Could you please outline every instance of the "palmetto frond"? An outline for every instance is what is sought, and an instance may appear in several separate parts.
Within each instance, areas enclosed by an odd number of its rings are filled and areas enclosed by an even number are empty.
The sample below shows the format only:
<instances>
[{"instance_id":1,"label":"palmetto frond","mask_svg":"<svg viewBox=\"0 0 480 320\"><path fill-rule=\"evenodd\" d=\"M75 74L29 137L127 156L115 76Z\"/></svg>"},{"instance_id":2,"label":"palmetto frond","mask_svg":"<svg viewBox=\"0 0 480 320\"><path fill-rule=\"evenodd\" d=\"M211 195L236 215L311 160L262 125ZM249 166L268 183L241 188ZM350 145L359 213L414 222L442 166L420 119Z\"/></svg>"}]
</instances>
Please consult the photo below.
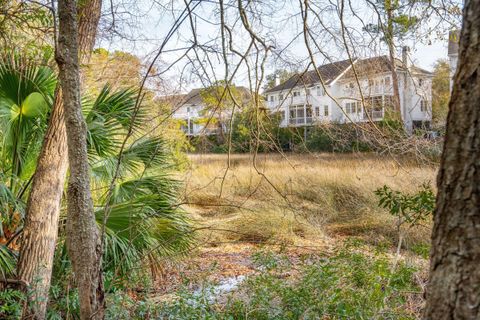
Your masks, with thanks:
<instances>
[{"instance_id":1,"label":"palmetto frond","mask_svg":"<svg viewBox=\"0 0 480 320\"><path fill-rule=\"evenodd\" d=\"M119 166L119 176L123 177L135 174L142 170L146 169L161 168L166 169L170 163L168 154L166 151L166 142L160 137L145 137L127 145L122 154ZM114 155L99 157L91 157L91 168L93 176L97 180L111 180L115 173L118 162L119 153Z\"/></svg>"},{"instance_id":2,"label":"palmetto frond","mask_svg":"<svg viewBox=\"0 0 480 320\"><path fill-rule=\"evenodd\" d=\"M97 222L103 224L106 210L108 214L106 221L106 243L104 255L105 268L125 273L144 259L186 251L191 243L191 232L184 212L179 209L177 202L179 183L168 175L170 160L168 149L162 137L145 136L127 141L119 162L121 145L131 125L137 136L142 136L141 126L144 116L142 112L135 114L135 121L131 122L135 112L136 92L132 90L123 90L112 92L109 87L105 87L94 102L86 105L84 112L89 132L90 159L93 184L101 191L96 193L95 201ZM116 187L110 198L106 199L105 192L116 171L119 164Z\"/></svg>"},{"instance_id":3,"label":"palmetto frond","mask_svg":"<svg viewBox=\"0 0 480 320\"><path fill-rule=\"evenodd\" d=\"M117 152L120 145L126 133L132 128L133 132L137 130L144 119L144 113L135 109L137 95L137 91L132 89L124 89L112 92L110 86L104 86L99 94L93 102L86 100L83 106L86 121L88 129L88 145L91 154L103 157L112 155Z\"/></svg>"},{"instance_id":4,"label":"palmetto frond","mask_svg":"<svg viewBox=\"0 0 480 320\"><path fill-rule=\"evenodd\" d=\"M56 82L55 73L47 67L33 65L15 54L0 58L0 132L2 140L2 160L4 172L9 171L14 176L22 176L22 170L25 164L38 149L46 126L46 117L52 103ZM16 186L11 186L13 190Z\"/></svg>"},{"instance_id":5,"label":"palmetto frond","mask_svg":"<svg viewBox=\"0 0 480 320\"><path fill-rule=\"evenodd\" d=\"M5 279L6 278L10 275L14 273L16 262L16 258L13 253L9 248L2 244L0 244L0 277Z\"/></svg>"}]
</instances>

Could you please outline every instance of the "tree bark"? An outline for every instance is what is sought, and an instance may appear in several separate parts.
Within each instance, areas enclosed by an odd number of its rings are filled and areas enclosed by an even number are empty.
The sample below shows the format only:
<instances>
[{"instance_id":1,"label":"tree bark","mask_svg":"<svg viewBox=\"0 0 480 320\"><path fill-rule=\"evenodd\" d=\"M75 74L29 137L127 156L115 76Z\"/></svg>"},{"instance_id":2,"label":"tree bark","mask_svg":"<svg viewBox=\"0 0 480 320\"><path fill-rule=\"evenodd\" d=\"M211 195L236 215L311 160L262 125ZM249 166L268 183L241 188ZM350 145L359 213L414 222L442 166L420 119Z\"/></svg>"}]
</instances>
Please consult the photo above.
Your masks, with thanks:
<instances>
[{"instance_id":1,"label":"tree bark","mask_svg":"<svg viewBox=\"0 0 480 320\"><path fill-rule=\"evenodd\" d=\"M67 154L67 140L64 119L62 92L59 85L56 90L55 98L47 130L39 157L37 161L37 166L28 200L17 269L18 278L29 284L30 298L27 306L22 317L30 319L44 319L45 317L52 272L53 261L57 237L59 216L68 163ZM82 1L82 5L79 9L79 34L78 41L81 49L80 58L82 62L87 62L95 42L97 28L101 10L101 0Z\"/></svg>"},{"instance_id":2,"label":"tree bark","mask_svg":"<svg viewBox=\"0 0 480 320\"><path fill-rule=\"evenodd\" d=\"M385 36L387 43L389 51L389 57L392 70L391 69L393 92L393 115L394 119L398 120L402 120L401 110L400 97L399 86L399 82L395 58L394 33L392 0L385 0L385 7L387 18L387 33Z\"/></svg>"},{"instance_id":3,"label":"tree bark","mask_svg":"<svg viewBox=\"0 0 480 320\"><path fill-rule=\"evenodd\" d=\"M51 278L54 254L58 230L58 224L61 201L67 168L66 153L66 138L61 90L57 87L53 108L48 127L37 164L36 172L33 178L31 191L29 195L17 268L18 278L28 283L30 293L28 307L24 311L24 318L44 319L45 317Z\"/></svg>"},{"instance_id":4,"label":"tree bark","mask_svg":"<svg viewBox=\"0 0 480 320\"><path fill-rule=\"evenodd\" d=\"M423 319L480 319L480 145L480 0L466 0L463 14L463 25L460 38L460 49L458 69L455 76L447 123L447 132L437 181L438 191L433 226L429 284L427 290L427 303Z\"/></svg>"},{"instance_id":5,"label":"tree bark","mask_svg":"<svg viewBox=\"0 0 480 320\"><path fill-rule=\"evenodd\" d=\"M104 319L104 304L103 281L101 273L101 246L95 218L90 188L90 178L87 149L87 130L81 107L80 64L79 55L76 0L62 0L58 4L59 26L58 46L56 53L56 59L60 72L60 78L64 100L64 114L67 136L68 156L70 171L67 196L68 200L66 229L67 233L67 247L71 261L79 294L81 319Z\"/></svg>"}]
</instances>

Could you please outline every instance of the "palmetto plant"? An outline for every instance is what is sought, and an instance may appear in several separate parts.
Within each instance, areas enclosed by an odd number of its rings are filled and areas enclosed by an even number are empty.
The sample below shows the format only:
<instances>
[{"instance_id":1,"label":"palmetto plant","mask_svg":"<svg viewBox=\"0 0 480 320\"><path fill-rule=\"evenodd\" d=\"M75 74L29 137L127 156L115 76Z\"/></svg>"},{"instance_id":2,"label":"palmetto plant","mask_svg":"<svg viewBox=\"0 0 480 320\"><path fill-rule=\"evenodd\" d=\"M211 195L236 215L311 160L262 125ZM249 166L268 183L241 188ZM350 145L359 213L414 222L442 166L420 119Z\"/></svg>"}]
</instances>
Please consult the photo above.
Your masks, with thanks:
<instances>
[{"instance_id":1,"label":"palmetto plant","mask_svg":"<svg viewBox=\"0 0 480 320\"><path fill-rule=\"evenodd\" d=\"M106 231L105 266L118 272L124 272L141 262L144 257L152 258L185 250L190 243L189 225L177 203L178 183L169 176L169 156L162 139L154 136L145 136L140 128L146 118L144 112L136 112L136 91L131 89L113 90L106 85L97 97L83 99L83 110L88 130L88 149L91 168L94 202L98 224L103 224L106 205L109 209L105 227ZM53 102L56 79L54 72L49 68L28 63L16 56L0 60L0 161L1 165L0 178L0 273L13 273L16 248L11 238L21 231L24 209L29 186L47 122L48 114ZM114 192L107 201L106 194L118 164L119 166ZM131 128L133 135L123 144L126 134ZM119 161L120 150L122 145L124 149Z\"/></svg>"},{"instance_id":2,"label":"palmetto plant","mask_svg":"<svg viewBox=\"0 0 480 320\"><path fill-rule=\"evenodd\" d=\"M56 85L56 79L52 70L47 67L33 65L16 55L8 55L3 57L0 66L0 183L0 277L7 273L11 273L14 269L15 256L8 246L11 239L21 227L24 211L25 193L34 170L35 162L41 143L41 139L46 127L47 113L53 99L53 92Z\"/></svg>"}]
</instances>

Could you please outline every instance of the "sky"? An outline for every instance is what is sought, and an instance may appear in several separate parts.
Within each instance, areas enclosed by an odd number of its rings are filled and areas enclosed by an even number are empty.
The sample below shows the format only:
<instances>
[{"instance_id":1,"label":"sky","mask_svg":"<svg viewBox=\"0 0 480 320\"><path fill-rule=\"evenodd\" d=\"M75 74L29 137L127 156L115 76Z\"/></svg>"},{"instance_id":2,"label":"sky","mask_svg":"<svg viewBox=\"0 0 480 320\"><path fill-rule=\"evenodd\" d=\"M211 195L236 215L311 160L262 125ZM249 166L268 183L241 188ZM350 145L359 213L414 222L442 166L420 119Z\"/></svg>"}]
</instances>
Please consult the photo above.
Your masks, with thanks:
<instances>
[{"instance_id":1,"label":"sky","mask_svg":"<svg viewBox=\"0 0 480 320\"><path fill-rule=\"evenodd\" d=\"M156 66L158 72L176 91L187 91L194 87L200 87L213 78L224 79L225 67L221 54L218 2L204 1L192 1L189 7L194 13L191 20L187 17L166 44ZM155 2L143 0L134 2L127 8L119 6L115 10L116 26L123 37L102 37L98 45L109 50L120 50L132 53L142 58L146 64L150 63L168 34L174 22L184 12L186 1L175 0L165 1L161 7ZM260 37L275 48L268 58L264 68L267 74L281 68L291 68L302 69L309 60L303 37L300 33L303 28L298 1L278 0L265 5L259 5L253 9L258 15L249 15L251 26ZM313 37L319 44L320 51L315 54L316 65L320 65L328 59L337 60L346 58L346 51L335 46L335 39L339 40L338 26L339 22L337 8L339 4L323 0L318 0L318 7L312 8L318 15L322 22L321 26L311 12L309 22L314 33ZM403 40L411 49L410 58L416 65L431 71L435 62L441 58L447 59L447 35L451 25L442 26L430 21L423 30L416 30L416 40ZM377 21L377 17L371 8L365 8L364 0L351 0L349 10L345 10L344 24L351 32L353 38L359 37L360 41L352 44L353 55L362 57L386 54L385 46L379 41L368 43L362 40L365 34L361 32L363 24L373 23ZM250 38L238 18L238 9L232 5L236 3L225 0L225 21L232 31L234 40L233 45L238 51L245 52ZM253 76L243 64L234 77L234 84L246 85ZM184 48L189 47L193 41L192 23L196 29L195 36L197 41L209 54L199 51L199 57L190 51L187 59ZM230 69L233 69L240 59L229 52ZM112 24L113 16L106 14L104 25ZM251 64L263 54L247 56ZM122 12L134 13L122 16ZM124 21L117 22L124 16Z\"/></svg>"}]
</instances>

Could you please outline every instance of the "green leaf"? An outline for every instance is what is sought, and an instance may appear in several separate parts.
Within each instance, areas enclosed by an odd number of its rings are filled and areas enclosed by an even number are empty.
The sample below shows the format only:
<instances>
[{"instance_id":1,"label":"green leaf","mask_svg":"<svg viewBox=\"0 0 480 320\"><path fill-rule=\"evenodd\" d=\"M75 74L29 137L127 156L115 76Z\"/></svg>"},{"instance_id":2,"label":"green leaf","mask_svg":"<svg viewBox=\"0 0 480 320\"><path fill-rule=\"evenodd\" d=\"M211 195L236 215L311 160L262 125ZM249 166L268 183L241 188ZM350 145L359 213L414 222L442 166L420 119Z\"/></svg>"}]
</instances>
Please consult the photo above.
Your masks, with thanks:
<instances>
[{"instance_id":1,"label":"green leaf","mask_svg":"<svg viewBox=\"0 0 480 320\"><path fill-rule=\"evenodd\" d=\"M29 95L26 98L23 102L21 106L21 112L23 116L31 118L45 115L48 109L48 105L43 96L43 95L37 92L34 92Z\"/></svg>"}]
</instances>

